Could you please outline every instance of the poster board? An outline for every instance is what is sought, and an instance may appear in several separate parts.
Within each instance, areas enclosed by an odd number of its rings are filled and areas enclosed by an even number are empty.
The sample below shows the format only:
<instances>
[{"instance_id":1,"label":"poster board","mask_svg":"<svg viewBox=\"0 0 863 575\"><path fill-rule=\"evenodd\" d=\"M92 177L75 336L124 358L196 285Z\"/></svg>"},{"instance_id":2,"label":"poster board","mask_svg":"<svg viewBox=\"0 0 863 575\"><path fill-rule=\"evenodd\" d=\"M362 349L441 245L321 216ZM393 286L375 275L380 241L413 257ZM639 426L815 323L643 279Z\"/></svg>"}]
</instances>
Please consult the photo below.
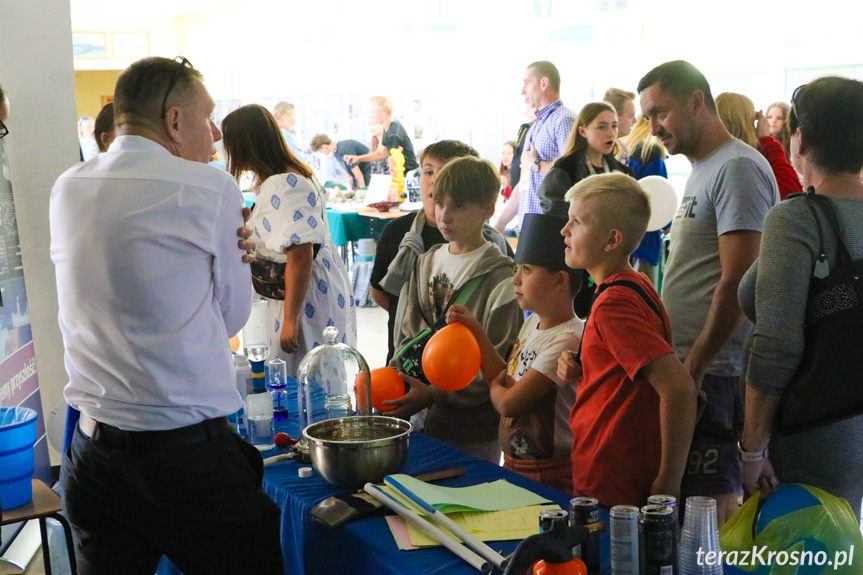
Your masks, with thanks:
<instances>
[{"instance_id":1,"label":"poster board","mask_svg":"<svg viewBox=\"0 0 863 575\"><path fill-rule=\"evenodd\" d=\"M34 448L35 469L34 476L49 484L53 483L34 348L14 202L4 139L0 139L0 300L0 402L0 406L20 406L34 409L37 413L36 431L37 439ZM0 554L7 548L20 527L20 523L3 527Z\"/></svg>"}]
</instances>

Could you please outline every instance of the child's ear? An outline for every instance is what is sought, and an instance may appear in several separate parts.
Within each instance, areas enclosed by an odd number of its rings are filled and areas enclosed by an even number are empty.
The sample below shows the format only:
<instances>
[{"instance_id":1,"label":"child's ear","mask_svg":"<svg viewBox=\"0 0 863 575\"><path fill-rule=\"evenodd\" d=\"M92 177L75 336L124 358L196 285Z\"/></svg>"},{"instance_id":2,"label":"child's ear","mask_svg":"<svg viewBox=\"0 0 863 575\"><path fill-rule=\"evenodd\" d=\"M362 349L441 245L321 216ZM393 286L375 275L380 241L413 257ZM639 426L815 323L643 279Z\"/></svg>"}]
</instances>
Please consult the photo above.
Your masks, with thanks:
<instances>
[{"instance_id":1,"label":"child's ear","mask_svg":"<svg viewBox=\"0 0 863 575\"><path fill-rule=\"evenodd\" d=\"M485 213L484 211L485 220L489 220L494 214L495 210L495 201L491 202L485 206Z\"/></svg>"},{"instance_id":2,"label":"child's ear","mask_svg":"<svg viewBox=\"0 0 863 575\"><path fill-rule=\"evenodd\" d=\"M570 289L569 282L569 273L565 271L556 271L556 275L558 280L556 285L558 285L564 290L568 293Z\"/></svg>"},{"instance_id":3,"label":"child's ear","mask_svg":"<svg viewBox=\"0 0 863 575\"><path fill-rule=\"evenodd\" d=\"M586 138L586 131L585 127L581 126L577 126L578 134L584 138Z\"/></svg>"},{"instance_id":4,"label":"child's ear","mask_svg":"<svg viewBox=\"0 0 863 575\"><path fill-rule=\"evenodd\" d=\"M609 253L617 249L622 243L624 238L621 230L617 229L610 229L604 247L604 252Z\"/></svg>"}]
</instances>

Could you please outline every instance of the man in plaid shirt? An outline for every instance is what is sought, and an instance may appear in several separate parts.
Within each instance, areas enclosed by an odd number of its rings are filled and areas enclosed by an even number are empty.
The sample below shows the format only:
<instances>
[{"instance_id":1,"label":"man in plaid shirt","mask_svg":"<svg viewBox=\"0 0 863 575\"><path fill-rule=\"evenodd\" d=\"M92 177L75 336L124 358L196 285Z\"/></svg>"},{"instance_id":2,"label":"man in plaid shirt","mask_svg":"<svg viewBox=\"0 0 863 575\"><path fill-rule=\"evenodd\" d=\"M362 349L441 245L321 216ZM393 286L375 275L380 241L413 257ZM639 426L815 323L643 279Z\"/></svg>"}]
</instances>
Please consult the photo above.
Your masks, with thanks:
<instances>
[{"instance_id":1,"label":"man in plaid shirt","mask_svg":"<svg viewBox=\"0 0 863 575\"><path fill-rule=\"evenodd\" d=\"M556 159L564 153L567 141L576 122L576 113L564 106L559 96L560 86L560 75L555 65L547 61L539 61L531 64L526 69L522 92L528 104L536 109L536 120L528 134L521 160L522 173L528 172L527 186L522 189L518 206L518 226L520 229L525 213L542 213L537 190Z\"/></svg>"}]
</instances>

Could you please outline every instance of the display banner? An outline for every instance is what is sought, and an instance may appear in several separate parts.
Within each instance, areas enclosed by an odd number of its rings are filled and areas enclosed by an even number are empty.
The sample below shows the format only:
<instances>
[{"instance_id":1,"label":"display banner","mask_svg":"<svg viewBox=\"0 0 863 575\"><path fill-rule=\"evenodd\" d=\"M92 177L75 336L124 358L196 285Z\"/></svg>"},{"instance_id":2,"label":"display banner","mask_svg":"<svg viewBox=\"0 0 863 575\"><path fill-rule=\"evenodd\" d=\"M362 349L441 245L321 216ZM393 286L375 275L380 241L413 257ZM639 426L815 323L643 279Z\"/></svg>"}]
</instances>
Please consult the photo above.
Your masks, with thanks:
<instances>
[{"instance_id":1,"label":"display banner","mask_svg":"<svg viewBox=\"0 0 863 575\"><path fill-rule=\"evenodd\" d=\"M37 440L34 448L35 466L34 476L51 486L52 477L32 334L15 209L4 138L0 140L0 406L21 406L34 409L37 413ZM18 526L3 527L0 553L7 547Z\"/></svg>"}]
</instances>

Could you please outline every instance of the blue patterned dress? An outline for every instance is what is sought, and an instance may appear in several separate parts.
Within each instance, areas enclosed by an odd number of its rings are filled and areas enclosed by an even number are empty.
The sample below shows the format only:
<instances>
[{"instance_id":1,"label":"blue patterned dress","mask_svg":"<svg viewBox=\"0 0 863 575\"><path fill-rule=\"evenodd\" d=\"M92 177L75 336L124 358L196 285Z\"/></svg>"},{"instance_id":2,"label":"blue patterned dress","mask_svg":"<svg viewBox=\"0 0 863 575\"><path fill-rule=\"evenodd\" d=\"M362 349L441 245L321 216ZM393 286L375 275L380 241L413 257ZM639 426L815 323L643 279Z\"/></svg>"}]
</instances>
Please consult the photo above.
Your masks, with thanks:
<instances>
[{"instance_id":1,"label":"blue patterned dress","mask_svg":"<svg viewBox=\"0 0 863 575\"><path fill-rule=\"evenodd\" d=\"M284 301L269 300L271 328L271 359L278 356L286 362L289 375L295 376L300 362L306 353L321 343L323 329L331 324L338 328L343 342L356 347L356 319L352 286L347 269L330 237L325 207L325 196L317 181L292 173L271 176L260 187L251 221L254 226L254 240L269 250L283 254L290 244L321 244L321 248L313 261L310 284L302 308L299 349L292 354L281 351L279 338L284 314Z\"/></svg>"}]
</instances>

